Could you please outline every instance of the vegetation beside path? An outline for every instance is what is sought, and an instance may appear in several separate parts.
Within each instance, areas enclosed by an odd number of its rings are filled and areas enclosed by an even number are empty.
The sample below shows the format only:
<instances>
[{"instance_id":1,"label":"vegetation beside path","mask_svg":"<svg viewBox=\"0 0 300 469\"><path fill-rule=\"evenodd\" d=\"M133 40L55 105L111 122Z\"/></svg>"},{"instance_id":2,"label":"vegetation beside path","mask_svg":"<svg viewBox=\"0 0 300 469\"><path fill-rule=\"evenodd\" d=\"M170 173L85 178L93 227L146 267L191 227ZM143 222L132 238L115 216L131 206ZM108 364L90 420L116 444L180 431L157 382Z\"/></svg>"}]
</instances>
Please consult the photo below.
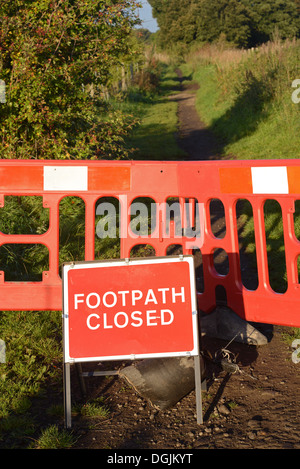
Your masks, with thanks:
<instances>
[{"instance_id":1,"label":"vegetation beside path","mask_svg":"<svg viewBox=\"0 0 300 469\"><path fill-rule=\"evenodd\" d=\"M224 154L244 159L255 158L291 158L300 156L296 140L299 133L299 106L291 101L291 81L296 77L298 56L297 45L290 42L284 53L274 43L264 55L256 51L246 56L239 51L228 49L214 51L216 56L204 49L189 55L181 65L184 75L201 84L197 94L197 108L201 117L224 142ZM62 391L61 350L61 318L58 312L0 312L0 338L5 340L7 348L7 362L0 365L0 448L52 448L72 446L72 437L61 430L63 410L59 395ZM110 104L114 110L130 114L138 120L127 142L128 148L137 148L131 158L164 160L180 159L183 155L176 145L177 115L177 104L169 99L171 94L179 91L177 78L173 66L152 60L150 68L121 98L116 97L111 100ZM84 235L84 208L78 199L70 198L62 203L61 219L64 223L61 228L61 262L72 259L82 259ZM282 225L278 211L273 202L267 210L266 223L271 252L270 265L284 265L284 247L282 241ZM47 257L43 251L23 251L18 254L21 261L23 280L28 279L27 275L38 276L42 270L47 270ZM47 215L38 208L41 201L35 200L28 210L40 210L40 216L18 218L21 232L44 232L47 226ZM77 406L72 410L84 418L97 415L99 419L108 417L105 403L97 400L83 407ZM12 213L17 213L21 201L13 197L1 211L0 217L8 232L15 227ZM255 253L255 244L251 211L249 206L244 212L244 238L250 252ZM118 247L114 244L108 244L96 244L98 258L118 256ZM47 409L47 417L42 419L36 408L36 403L47 399L48 392L53 396L53 405ZM7 249L2 255L12 276L16 274L16 257ZM284 291L285 274L284 269L277 273L272 269L274 288ZM295 233L300 237L300 207L295 212ZM299 330L290 330L294 338L299 336Z\"/></svg>"},{"instance_id":2,"label":"vegetation beside path","mask_svg":"<svg viewBox=\"0 0 300 469\"><path fill-rule=\"evenodd\" d=\"M300 48L300 41L290 40L283 42L278 40L266 44L258 48L249 50L234 49L222 44L203 47L188 55L182 68L186 76L191 76L199 85L196 104L198 112L203 120L224 142L224 156L229 157L233 155L239 159L273 159L300 158L299 138L300 132L300 105L293 101L299 94L292 85L295 80L299 78Z\"/></svg>"}]
</instances>

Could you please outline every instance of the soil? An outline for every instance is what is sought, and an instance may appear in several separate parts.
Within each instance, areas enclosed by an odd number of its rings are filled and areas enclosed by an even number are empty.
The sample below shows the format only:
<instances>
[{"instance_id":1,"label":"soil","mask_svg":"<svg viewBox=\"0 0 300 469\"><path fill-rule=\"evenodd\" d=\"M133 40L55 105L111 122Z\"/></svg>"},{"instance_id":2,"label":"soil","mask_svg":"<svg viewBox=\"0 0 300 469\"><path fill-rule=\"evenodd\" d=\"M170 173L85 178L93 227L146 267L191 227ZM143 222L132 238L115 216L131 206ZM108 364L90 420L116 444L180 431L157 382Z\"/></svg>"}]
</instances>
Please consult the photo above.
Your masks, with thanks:
<instances>
[{"instance_id":1,"label":"soil","mask_svg":"<svg viewBox=\"0 0 300 469\"><path fill-rule=\"evenodd\" d=\"M299 396L299 364L292 363L290 346L284 343L281 335L284 328L275 327L268 345L257 347L244 344L231 343L229 349L237 358L238 371L232 374L225 371L209 357L227 345L223 340L207 339L202 344L202 350L206 357L206 391L202 391L203 425L198 425L196 417L196 402L195 391L192 391L171 408L166 410L157 410L145 399L135 392L127 382L118 376L110 377L94 377L86 380L88 395L90 399L103 396L110 413L106 419L85 419L73 416L72 421L73 431L78 438L75 448L82 449L139 450L149 450L153 452L157 450L187 451L202 449L300 449L299 433L300 429ZM78 389L76 398L81 398Z\"/></svg>"},{"instance_id":2,"label":"soil","mask_svg":"<svg viewBox=\"0 0 300 469\"><path fill-rule=\"evenodd\" d=\"M293 363L291 346L283 340L283 334L289 332L289 328L269 325L256 325L268 338L268 344L260 347L232 342L228 344L222 340L202 338L201 350L206 364L206 391L202 391L203 424L199 425L196 418L196 399L194 390L185 396L173 407L165 410L156 410L149 401L139 395L125 380L118 376L86 378L87 400L102 396L110 412L106 418L85 418L76 416L72 416L72 428L77 440L74 449L107 449L116 451L126 449L132 454L139 450L149 450L154 452L160 449L189 452L200 449L300 449L300 414L299 410L300 364ZM190 83L181 87L181 91L171 98L178 100L180 127L177 140L187 153L189 159L218 159L222 157L222 146L200 120L195 108L195 84ZM224 348L229 350L239 368L230 374L215 361L216 353ZM72 400L81 400L81 395L75 373L72 379ZM94 368L103 369L104 364L91 364L83 370ZM186 80L179 74L179 82L187 84ZM222 216L216 220L222 229ZM117 365L107 363L106 369Z\"/></svg>"}]
</instances>

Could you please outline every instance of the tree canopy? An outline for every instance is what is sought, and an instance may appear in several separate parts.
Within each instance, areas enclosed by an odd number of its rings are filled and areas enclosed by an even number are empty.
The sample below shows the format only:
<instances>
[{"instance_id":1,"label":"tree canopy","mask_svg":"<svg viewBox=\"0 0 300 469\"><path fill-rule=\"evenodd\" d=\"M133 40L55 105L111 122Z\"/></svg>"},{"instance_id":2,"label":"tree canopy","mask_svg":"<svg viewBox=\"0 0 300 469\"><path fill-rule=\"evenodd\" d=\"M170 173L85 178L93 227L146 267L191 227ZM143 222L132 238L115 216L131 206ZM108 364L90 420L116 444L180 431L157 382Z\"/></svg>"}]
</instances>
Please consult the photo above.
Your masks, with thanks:
<instances>
[{"instance_id":1,"label":"tree canopy","mask_svg":"<svg viewBox=\"0 0 300 469\"><path fill-rule=\"evenodd\" d=\"M212 42L223 36L229 42L240 47L249 47L258 45L271 39L275 31L284 39L299 36L300 29L299 0L180 0L148 0L153 9L153 15L157 20L160 29L159 34L159 42L161 46L165 47L172 43L180 43L189 44L195 41L204 42Z\"/></svg>"},{"instance_id":2,"label":"tree canopy","mask_svg":"<svg viewBox=\"0 0 300 469\"><path fill-rule=\"evenodd\" d=\"M109 114L104 101L101 97L101 88L109 82L112 68L134 56L132 27L138 22L135 11L138 4L133 0L0 0L0 77L6 84L6 103L0 103L0 158L99 158L120 157L123 151L122 138L130 126L121 114Z\"/></svg>"}]
</instances>

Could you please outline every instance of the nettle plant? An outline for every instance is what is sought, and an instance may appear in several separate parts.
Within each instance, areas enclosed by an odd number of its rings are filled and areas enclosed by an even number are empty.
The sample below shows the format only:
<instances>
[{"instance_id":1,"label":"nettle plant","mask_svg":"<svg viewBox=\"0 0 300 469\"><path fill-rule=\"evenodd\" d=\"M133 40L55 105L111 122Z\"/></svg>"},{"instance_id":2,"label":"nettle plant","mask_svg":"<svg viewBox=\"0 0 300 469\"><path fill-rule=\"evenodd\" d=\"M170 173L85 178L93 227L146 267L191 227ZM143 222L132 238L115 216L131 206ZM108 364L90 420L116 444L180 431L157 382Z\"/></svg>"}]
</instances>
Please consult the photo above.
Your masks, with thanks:
<instances>
[{"instance_id":1,"label":"nettle plant","mask_svg":"<svg viewBox=\"0 0 300 469\"><path fill-rule=\"evenodd\" d=\"M82 159L119 158L127 154L124 150L124 138L134 125L133 118L109 109L109 104L103 99L102 91L110 79L111 70L117 65L129 60L134 61L138 51L133 39L132 28L138 21L135 12L137 3L133 0L2 0L0 4L0 78L6 83L6 99L0 106L0 158Z\"/></svg>"}]
</instances>

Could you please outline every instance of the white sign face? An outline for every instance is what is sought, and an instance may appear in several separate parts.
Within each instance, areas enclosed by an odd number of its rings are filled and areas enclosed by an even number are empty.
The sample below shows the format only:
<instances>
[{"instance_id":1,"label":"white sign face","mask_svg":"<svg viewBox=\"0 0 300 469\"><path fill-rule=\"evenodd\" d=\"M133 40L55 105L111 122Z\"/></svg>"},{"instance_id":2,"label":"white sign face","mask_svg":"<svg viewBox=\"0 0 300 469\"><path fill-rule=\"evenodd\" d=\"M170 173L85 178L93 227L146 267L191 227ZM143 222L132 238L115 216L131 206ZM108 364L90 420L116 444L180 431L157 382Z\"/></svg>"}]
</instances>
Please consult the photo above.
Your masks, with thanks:
<instances>
[{"instance_id":1,"label":"white sign face","mask_svg":"<svg viewBox=\"0 0 300 469\"><path fill-rule=\"evenodd\" d=\"M65 362L129 359L152 357L185 356L194 356L199 354L196 292L193 255L168 257L143 258L98 262L81 262L63 265L64 321L64 338Z\"/></svg>"}]
</instances>

